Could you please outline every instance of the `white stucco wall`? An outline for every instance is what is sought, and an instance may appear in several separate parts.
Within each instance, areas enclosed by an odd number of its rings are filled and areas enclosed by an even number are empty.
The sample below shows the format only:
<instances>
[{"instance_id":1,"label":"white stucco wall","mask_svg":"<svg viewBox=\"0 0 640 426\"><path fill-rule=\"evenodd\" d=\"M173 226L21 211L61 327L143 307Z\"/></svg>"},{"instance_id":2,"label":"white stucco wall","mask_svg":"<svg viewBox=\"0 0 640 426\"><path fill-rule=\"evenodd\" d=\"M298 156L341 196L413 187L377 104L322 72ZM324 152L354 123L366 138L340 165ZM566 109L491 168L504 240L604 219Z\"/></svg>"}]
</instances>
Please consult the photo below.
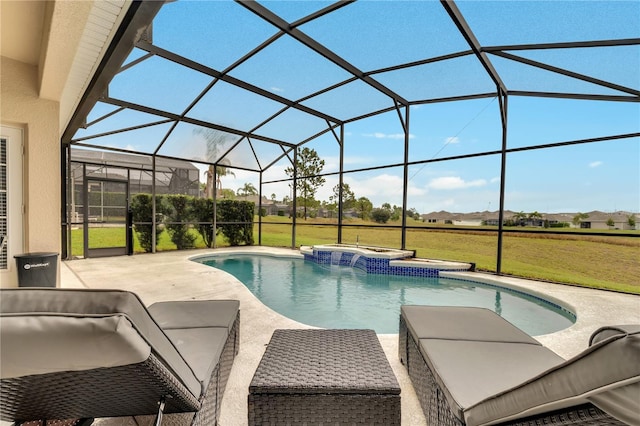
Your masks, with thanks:
<instances>
[{"instance_id":1,"label":"white stucco wall","mask_svg":"<svg viewBox=\"0 0 640 426\"><path fill-rule=\"evenodd\" d=\"M38 67L2 57L0 61L0 76L2 83L0 89L0 120L3 125L24 128L25 159L24 163L23 198L25 206L23 252L61 252L61 233L60 204L61 196L59 106L59 102L43 99L38 96Z\"/></svg>"}]
</instances>

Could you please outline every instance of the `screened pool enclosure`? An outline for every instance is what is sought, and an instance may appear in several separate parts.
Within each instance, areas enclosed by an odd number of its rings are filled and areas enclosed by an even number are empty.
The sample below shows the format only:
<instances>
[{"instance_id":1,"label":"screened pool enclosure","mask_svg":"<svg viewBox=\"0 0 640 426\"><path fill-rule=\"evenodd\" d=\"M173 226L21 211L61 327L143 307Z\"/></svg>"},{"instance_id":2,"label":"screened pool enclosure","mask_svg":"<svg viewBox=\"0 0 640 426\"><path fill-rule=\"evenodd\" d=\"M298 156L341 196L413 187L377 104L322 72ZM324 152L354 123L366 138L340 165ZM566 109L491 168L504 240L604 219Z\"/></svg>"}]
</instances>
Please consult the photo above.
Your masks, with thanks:
<instances>
[{"instance_id":1,"label":"screened pool enclosure","mask_svg":"<svg viewBox=\"0 0 640 426\"><path fill-rule=\"evenodd\" d=\"M150 186L145 189L152 197L161 193L157 176L165 172L163 162L180 161L191 165L202 183L193 197L212 197L215 203L230 195L221 189L255 188L256 212L265 211L268 204L289 206L288 216L256 215L256 244L266 244L263 232L286 233L288 246L309 245L304 229L317 227L328 242L379 245L380 231L385 233L385 246L404 249L422 247L418 254L461 259L455 247L432 253L429 243L437 233L461 232L460 244L474 244L471 235L491 236L477 250L487 269L502 273L503 260L527 257L509 244L511 235L541 232L577 235L570 218L566 228L516 229L506 225L514 212L543 215L565 213L571 218L589 212L608 212L630 217L626 232L590 232L589 238L638 238L634 219L640 210L640 3L636 1L362 1L144 1L131 3L117 35L63 137L66 181L64 228L65 257L71 258L72 229L91 220L74 209L73 148L145 157ZM357 220L360 201L372 208L392 207L402 212L396 220L380 222ZM431 223L420 220L421 213L476 213L478 227L454 222ZM305 147L317 155L321 167L309 167L302 157ZM126 211L133 189L124 185ZM198 186L192 174L186 179Z\"/></svg>"}]
</instances>

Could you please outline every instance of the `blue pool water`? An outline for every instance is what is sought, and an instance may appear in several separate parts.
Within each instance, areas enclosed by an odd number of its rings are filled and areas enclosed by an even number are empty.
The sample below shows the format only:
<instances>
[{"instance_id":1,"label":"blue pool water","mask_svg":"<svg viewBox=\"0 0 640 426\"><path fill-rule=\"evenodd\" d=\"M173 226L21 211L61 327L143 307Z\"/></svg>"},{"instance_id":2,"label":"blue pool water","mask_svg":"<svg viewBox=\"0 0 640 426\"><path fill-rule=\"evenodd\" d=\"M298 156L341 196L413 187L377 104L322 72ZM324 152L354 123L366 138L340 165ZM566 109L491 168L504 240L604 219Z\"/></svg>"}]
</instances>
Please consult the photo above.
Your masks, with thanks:
<instances>
[{"instance_id":1,"label":"blue pool water","mask_svg":"<svg viewBox=\"0 0 640 426\"><path fill-rule=\"evenodd\" d=\"M224 255L197 259L201 263L223 270L233 275L267 306L285 316L304 324L326 328L370 328L381 334L397 333L400 306L406 304L452 306L473 306L489 308L531 335L541 335L561 330L570 326L575 320L573 314L556 305L510 289L463 280L442 277L436 278L427 278L374 274L369 274L347 266L321 265L296 258L288 258L259 255Z\"/></svg>"}]
</instances>

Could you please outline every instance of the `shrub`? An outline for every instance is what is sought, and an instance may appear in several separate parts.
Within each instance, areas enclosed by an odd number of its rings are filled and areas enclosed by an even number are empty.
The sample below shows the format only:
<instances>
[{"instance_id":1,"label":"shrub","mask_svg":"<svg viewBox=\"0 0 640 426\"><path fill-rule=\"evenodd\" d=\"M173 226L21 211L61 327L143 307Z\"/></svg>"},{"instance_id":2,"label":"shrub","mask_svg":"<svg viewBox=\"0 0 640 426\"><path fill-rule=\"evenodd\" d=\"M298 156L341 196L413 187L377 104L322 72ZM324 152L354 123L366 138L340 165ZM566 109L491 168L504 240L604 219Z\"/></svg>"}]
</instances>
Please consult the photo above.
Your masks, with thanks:
<instances>
[{"instance_id":1,"label":"shrub","mask_svg":"<svg viewBox=\"0 0 640 426\"><path fill-rule=\"evenodd\" d=\"M217 202L217 228L224 236L231 246L243 245L253 245L253 218L255 206L253 202L230 200L222 200Z\"/></svg>"},{"instance_id":2,"label":"shrub","mask_svg":"<svg viewBox=\"0 0 640 426\"><path fill-rule=\"evenodd\" d=\"M192 198L192 210L193 218L197 223L194 225L201 236L207 248L211 248L213 246L214 238L213 215L214 217L214 204L212 198Z\"/></svg>"},{"instance_id":3,"label":"shrub","mask_svg":"<svg viewBox=\"0 0 640 426\"><path fill-rule=\"evenodd\" d=\"M378 223L387 223L388 221L391 217L391 212L386 209L376 208L371 211L371 216L374 221Z\"/></svg>"},{"instance_id":4,"label":"shrub","mask_svg":"<svg viewBox=\"0 0 640 426\"><path fill-rule=\"evenodd\" d=\"M192 209L192 201L193 197L184 195L171 194L165 197L169 208L168 219L166 225L172 241L176 246L178 250L193 248L196 236L189 233L189 221L193 218Z\"/></svg>"},{"instance_id":5,"label":"shrub","mask_svg":"<svg viewBox=\"0 0 640 426\"><path fill-rule=\"evenodd\" d=\"M137 234L140 245L146 252L152 252L152 235L153 231L152 220L153 215L152 204L152 195L141 193L133 195L131 204L132 214L132 218L134 225L134 229ZM161 196L156 196L156 214L160 216L165 212L163 205ZM160 234L165 230L163 226L156 226L156 247L158 243Z\"/></svg>"}]
</instances>

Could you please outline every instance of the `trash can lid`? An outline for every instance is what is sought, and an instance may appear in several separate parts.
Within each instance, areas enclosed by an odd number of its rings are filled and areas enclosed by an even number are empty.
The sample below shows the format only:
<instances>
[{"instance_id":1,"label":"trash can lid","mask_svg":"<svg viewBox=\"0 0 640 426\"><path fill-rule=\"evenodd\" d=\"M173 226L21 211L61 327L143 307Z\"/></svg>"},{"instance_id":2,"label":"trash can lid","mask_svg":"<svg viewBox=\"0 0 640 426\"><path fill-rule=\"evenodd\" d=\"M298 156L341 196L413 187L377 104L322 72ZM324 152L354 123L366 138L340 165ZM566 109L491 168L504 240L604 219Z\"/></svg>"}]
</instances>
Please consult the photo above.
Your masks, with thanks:
<instances>
[{"instance_id":1,"label":"trash can lid","mask_svg":"<svg viewBox=\"0 0 640 426\"><path fill-rule=\"evenodd\" d=\"M58 253L54 252L33 252L29 253L25 253L16 255L14 255L14 258L28 258L56 256L58 256Z\"/></svg>"}]
</instances>

